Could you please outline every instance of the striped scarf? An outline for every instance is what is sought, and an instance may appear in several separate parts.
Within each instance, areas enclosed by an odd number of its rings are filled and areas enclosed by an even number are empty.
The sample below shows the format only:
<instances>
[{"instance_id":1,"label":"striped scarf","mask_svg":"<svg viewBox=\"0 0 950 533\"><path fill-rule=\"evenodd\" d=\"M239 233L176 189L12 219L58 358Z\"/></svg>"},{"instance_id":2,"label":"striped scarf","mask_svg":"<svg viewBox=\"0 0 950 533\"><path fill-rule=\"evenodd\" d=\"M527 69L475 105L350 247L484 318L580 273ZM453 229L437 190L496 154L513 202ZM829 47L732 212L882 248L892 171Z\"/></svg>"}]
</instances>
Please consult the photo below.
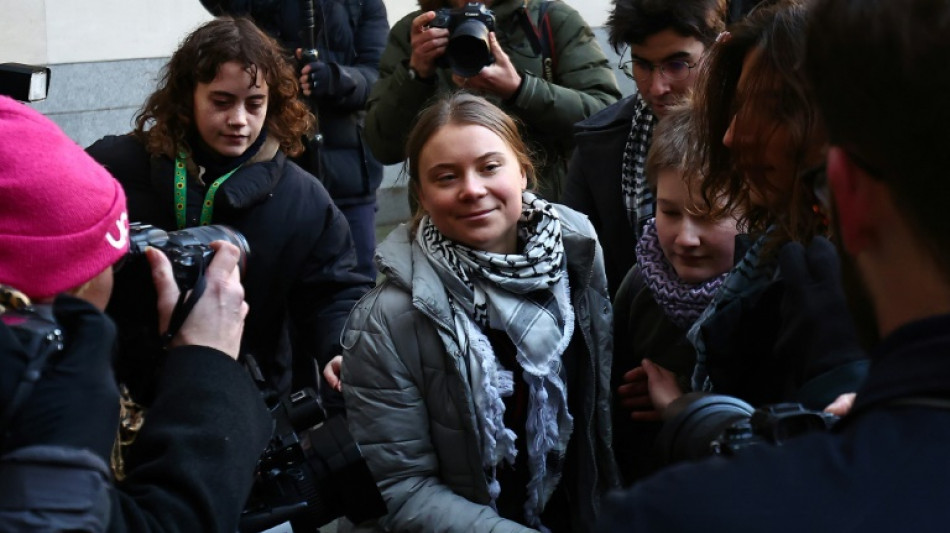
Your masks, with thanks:
<instances>
[{"instance_id":1,"label":"striped scarf","mask_svg":"<svg viewBox=\"0 0 950 533\"><path fill-rule=\"evenodd\" d=\"M653 217L655 200L646 180L644 169L647 154L652 138L653 128L657 120L643 99L637 94L636 106L633 114L631 128L624 150L621 171L621 190L629 220L638 238L642 235L643 227L647 220Z\"/></svg>"}]
</instances>

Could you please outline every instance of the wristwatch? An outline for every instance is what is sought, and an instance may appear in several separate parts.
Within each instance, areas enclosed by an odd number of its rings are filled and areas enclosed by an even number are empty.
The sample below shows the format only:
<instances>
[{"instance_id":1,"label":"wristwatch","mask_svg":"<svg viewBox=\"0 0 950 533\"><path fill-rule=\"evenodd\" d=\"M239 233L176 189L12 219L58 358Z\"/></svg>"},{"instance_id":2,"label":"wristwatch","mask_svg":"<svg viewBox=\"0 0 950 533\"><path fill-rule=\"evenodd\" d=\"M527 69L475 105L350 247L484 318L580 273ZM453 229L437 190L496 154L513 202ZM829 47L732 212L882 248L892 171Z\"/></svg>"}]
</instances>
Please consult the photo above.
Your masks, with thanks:
<instances>
[{"instance_id":1,"label":"wristwatch","mask_svg":"<svg viewBox=\"0 0 950 533\"><path fill-rule=\"evenodd\" d=\"M407 64L406 66L408 74L409 79L415 81L419 81L425 83L433 83L435 76L426 77L422 77L415 69Z\"/></svg>"}]
</instances>

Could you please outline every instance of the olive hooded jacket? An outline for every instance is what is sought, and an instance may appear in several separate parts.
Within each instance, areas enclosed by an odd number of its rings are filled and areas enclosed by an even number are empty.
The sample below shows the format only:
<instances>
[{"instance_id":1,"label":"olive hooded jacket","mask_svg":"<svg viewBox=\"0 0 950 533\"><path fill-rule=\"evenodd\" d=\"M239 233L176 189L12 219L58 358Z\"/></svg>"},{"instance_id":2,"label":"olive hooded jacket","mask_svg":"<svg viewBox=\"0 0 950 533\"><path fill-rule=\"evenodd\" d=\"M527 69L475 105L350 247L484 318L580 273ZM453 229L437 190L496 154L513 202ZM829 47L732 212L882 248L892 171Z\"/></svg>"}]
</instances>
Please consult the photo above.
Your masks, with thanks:
<instances>
[{"instance_id":1,"label":"olive hooded jacket","mask_svg":"<svg viewBox=\"0 0 950 533\"><path fill-rule=\"evenodd\" d=\"M539 193L551 202L559 199L573 142L573 124L588 117L618 100L620 95L615 76L591 29L578 13L564 2L552 1L547 11L553 36L553 83L543 79L542 55L535 51L525 31L521 13L525 7L532 23L537 27L541 0L495 0L490 7L495 17L495 30L499 43L523 79L522 84L514 97L506 101L486 95L498 106L524 123L527 142L538 152L540 187ZM425 11L440 8L443 2L422 0L422 9L408 14L392 27L380 64L380 77L370 94L364 135L375 156L384 164L395 164L404 161L406 139L416 116L429 100L440 92L456 90L449 67L439 67L435 81L410 79L408 66L411 55L410 32L413 19Z\"/></svg>"}]
</instances>

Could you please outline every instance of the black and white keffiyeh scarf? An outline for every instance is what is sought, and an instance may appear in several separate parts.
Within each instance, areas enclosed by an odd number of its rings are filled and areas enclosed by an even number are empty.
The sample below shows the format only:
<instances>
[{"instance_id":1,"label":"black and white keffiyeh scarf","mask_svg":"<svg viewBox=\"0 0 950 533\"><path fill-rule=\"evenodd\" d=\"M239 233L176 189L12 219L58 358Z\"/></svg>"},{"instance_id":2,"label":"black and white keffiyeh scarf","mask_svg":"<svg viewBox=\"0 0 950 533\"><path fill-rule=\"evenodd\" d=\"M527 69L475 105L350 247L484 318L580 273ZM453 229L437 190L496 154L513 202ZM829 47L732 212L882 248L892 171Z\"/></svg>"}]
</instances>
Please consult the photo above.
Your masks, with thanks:
<instances>
[{"instance_id":1,"label":"black and white keffiyeh scarf","mask_svg":"<svg viewBox=\"0 0 950 533\"><path fill-rule=\"evenodd\" d=\"M774 228L770 227L765 234L756 240L743 257L729 273L712 301L688 331L687 337L696 350L696 361L692 378L693 391L713 392L714 386L709 377L707 366L708 351L701 331L703 326L714 315L728 304L739 299L763 290L774 278L777 266L776 261L762 260L762 251Z\"/></svg>"},{"instance_id":2,"label":"black and white keffiyeh scarf","mask_svg":"<svg viewBox=\"0 0 950 533\"><path fill-rule=\"evenodd\" d=\"M637 263L645 281L655 300L664 313L677 327L685 329L690 327L707 307L726 277L725 273L700 283L687 283L680 278L665 256L661 247L654 219L649 219L644 227L644 233L636 246Z\"/></svg>"},{"instance_id":3,"label":"black and white keffiyeh scarf","mask_svg":"<svg viewBox=\"0 0 950 533\"><path fill-rule=\"evenodd\" d=\"M657 119L638 93L635 108L632 119L631 129L624 149L621 172L621 181L622 193L629 220L638 238L642 235L644 223L654 216L654 197L648 185L644 172L646 157L652 139L653 127L657 123Z\"/></svg>"},{"instance_id":4,"label":"black and white keffiyeh scarf","mask_svg":"<svg viewBox=\"0 0 950 533\"><path fill-rule=\"evenodd\" d=\"M524 192L518 239L525 245L519 254L500 254L477 250L449 240L441 234L428 217L423 218L416 236L417 241L441 277L453 307L458 338L468 340L473 392L481 434L483 465L490 474L490 492L493 503L501 492L494 470L503 461L513 465L516 453L515 432L505 427L503 397L513 394L513 374L500 364L484 331L490 328L504 331L516 347L516 358L529 391L528 420L525 430L530 476L525 514L529 526L541 529L540 513L559 482L560 472L548 469L547 459L552 453L563 459L573 427L573 419L568 411L566 386L560 374L562 356L573 334L574 316L570 300L560 221L552 205L529 192Z\"/></svg>"}]
</instances>

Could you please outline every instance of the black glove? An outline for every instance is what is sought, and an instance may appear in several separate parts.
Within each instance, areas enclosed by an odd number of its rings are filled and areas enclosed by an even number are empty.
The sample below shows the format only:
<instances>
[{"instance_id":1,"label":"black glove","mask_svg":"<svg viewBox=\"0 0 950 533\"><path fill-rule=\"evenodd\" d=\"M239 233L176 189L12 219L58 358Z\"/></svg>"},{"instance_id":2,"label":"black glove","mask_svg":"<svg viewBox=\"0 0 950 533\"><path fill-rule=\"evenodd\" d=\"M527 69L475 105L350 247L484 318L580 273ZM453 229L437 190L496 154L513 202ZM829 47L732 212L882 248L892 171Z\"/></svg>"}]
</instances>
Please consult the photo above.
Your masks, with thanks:
<instances>
[{"instance_id":1,"label":"black glove","mask_svg":"<svg viewBox=\"0 0 950 533\"><path fill-rule=\"evenodd\" d=\"M59 296L53 304L53 313L64 334L64 349L49 356L43 368L41 377L12 420L8 432L4 437L0 449L7 451L27 446L46 444L88 449L98 455L108 464L118 424L119 405L118 392L111 366L116 333L115 326L105 315L84 300L68 296ZM0 401L7 402L12 392L8 387L17 385L22 372L26 365L26 355L22 349L8 349L11 331L7 330L0 335L5 352L0 355L0 371L5 376L0 383Z\"/></svg>"},{"instance_id":2,"label":"black glove","mask_svg":"<svg viewBox=\"0 0 950 533\"><path fill-rule=\"evenodd\" d=\"M310 70L309 75L311 98L318 98L332 93L331 81L332 83L331 68L324 62L319 60L309 63Z\"/></svg>"},{"instance_id":3,"label":"black glove","mask_svg":"<svg viewBox=\"0 0 950 533\"><path fill-rule=\"evenodd\" d=\"M856 332L841 283L840 262L834 245L825 237L815 237L806 249L801 243L791 242L783 246L779 255L780 276L784 282L784 292L781 303L781 323L776 349L795 360L804 361L799 385L828 371L865 358L858 341ZM838 383L843 392L855 391L858 383Z\"/></svg>"}]
</instances>

